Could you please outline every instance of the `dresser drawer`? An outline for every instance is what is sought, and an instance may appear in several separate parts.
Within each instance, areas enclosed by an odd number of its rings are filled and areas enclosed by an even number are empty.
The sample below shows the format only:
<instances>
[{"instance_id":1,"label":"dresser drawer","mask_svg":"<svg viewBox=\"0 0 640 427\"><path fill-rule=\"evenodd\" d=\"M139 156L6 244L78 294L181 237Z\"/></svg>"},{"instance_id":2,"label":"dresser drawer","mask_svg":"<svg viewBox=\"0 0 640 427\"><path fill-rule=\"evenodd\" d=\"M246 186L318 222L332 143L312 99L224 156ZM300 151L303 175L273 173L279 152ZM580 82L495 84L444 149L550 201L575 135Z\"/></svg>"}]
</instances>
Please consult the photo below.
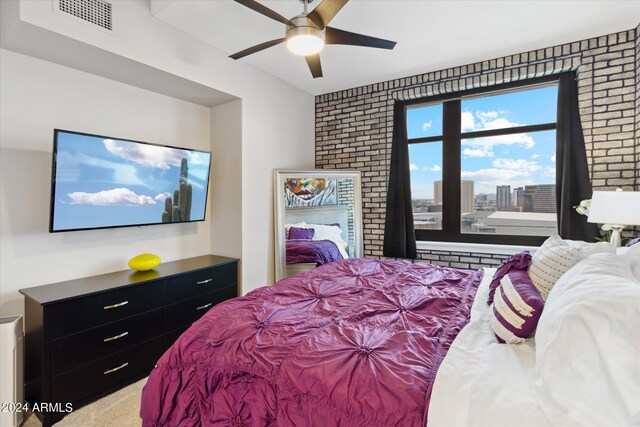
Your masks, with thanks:
<instances>
[{"instance_id":1,"label":"dresser drawer","mask_svg":"<svg viewBox=\"0 0 640 427\"><path fill-rule=\"evenodd\" d=\"M213 306L223 301L237 296L237 289L234 287L222 289L208 294L202 295L167 307L166 317L167 323L173 327L184 326L189 326L207 312Z\"/></svg>"},{"instance_id":2,"label":"dresser drawer","mask_svg":"<svg viewBox=\"0 0 640 427\"><path fill-rule=\"evenodd\" d=\"M160 307L162 303L162 281L151 284L141 285L94 295L53 305L50 309L51 317L51 331L53 339L59 337L107 323L116 321Z\"/></svg>"},{"instance_id":3,"label":"dresser drawer","mask_svg":"<svg viewBox=\"0 0 640 427\"><path fill-rule=\"evenodd\" d=\"M51 402L79 402L104 390L124 382L137 375L150 372L163 352L164 336L155 339L130 348L69 371L53 376L51 386Z\"/></svg>"},{"instance_id":4,"label":"dresser drawer","mask_svg":"<svg viewBox=\"0 0 640 427\"><path fill-rule=\"evenodd\" d=\"M233 287L237 287L237 263L232 263L212 268L198 271L177 277L173 277L166 280L166 302L169 304L179 301L188 299L224 288Z\"/></svg>"},{"instance_id":5,"label":"dresser drawer","mask_svg":"<svg viewBox=\"0 0 640 427\"><path fill-rule=\"evenodd\" d=\"M135 316L92 329L53 340L52 349L51 370L54 375L123 350L160 335L163 333L163 314L162 309L157 309L138 316Z\"/></svg>"}]
</instances>

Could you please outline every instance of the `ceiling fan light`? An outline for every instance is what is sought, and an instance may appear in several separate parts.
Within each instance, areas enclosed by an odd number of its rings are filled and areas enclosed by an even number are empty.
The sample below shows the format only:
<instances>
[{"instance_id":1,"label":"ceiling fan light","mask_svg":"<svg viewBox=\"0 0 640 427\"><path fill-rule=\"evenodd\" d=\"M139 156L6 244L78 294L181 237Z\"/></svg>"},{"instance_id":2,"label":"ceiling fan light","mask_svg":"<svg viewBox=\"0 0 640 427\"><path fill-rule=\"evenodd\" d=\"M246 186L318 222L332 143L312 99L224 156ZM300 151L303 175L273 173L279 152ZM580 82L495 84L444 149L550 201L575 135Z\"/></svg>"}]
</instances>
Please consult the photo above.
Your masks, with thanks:
<instances>
[{"instance_id":1,"label":"ceiling fan light","mask_svg":"<svg viewBox=\"0 0 640 427\"><path fill-rule=\"evenodd\" d=\"M287 45L288 49L293 53L297 55L306 56L316 54L322 50L324 46L324 40L312 35L298 35L287 39Z\"/></svg>"},{"instance_id":2,"label":"ceiling fan light","mask_svg":"<svg viewBox=\"0 0 640 427\"><path fill-rule=\"evenodd\" d=\"M317 54L323 49L325 36L324 32L318 28L309 20L305 17L301 16L292 19L296 26L289 27L286 36L288 50L297 55L305 56Z\"/></svg>"}]
</instances>

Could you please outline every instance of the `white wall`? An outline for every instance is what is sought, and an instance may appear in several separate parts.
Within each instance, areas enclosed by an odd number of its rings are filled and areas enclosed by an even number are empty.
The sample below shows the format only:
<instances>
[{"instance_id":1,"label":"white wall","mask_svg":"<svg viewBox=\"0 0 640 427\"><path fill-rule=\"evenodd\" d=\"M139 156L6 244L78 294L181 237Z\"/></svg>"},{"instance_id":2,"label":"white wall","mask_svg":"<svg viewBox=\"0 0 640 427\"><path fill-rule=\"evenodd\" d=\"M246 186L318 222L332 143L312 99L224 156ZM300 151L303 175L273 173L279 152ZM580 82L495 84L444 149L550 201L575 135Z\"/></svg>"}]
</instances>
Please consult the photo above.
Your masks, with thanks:
<instances>
[{"instance_id":1,"label":"white wall","mask_svg":"<svg viewBox=\"0 0 640 427\"><path fill-rule=\"evenodd\" d=\"M211 108L211 127L216 130L211 134L211 149L213 153L212 170L211 198L215 201L212 206L212 215L215 219L212 224L212 233L211 237L213 253L238 258L242 258L242 216L236 213L242 211L242 105L242 101L238 100Z\"/></svg>"},{"instance_id":2,"label":"white wall","mask_svg":"<svg viewBox=\"0 0 640 427\"><path fill-rule=\"evenodd\" d=\"M155 253L165 260L201 255L211 250L211 208L206 222L49 234L48 228L53 138L53 129L58 128L206 150L210 150L210 109L44 61L5 50L0 50L0 290L0 312L4 315L23 313L22 301L17 289L118 270L126 269L128 258L143 252Z\"/></svg>"},{"instance_id":3,"label":"white wall","mask_svg":"<svg viewBox=\"0 0 640 427\"><path fill-rule=\"evenodd\" d=\"M21 0L18 13L4 13L2 46L10 45L13 50L80 68L85 64L98 59L101 52L119 55L192 81L234 95L242 100L241 133L241 162L235 159L228 165L229 176L221 175L217 178L241 187L242 202L229 205L224 213L219 213L219 218L242 218L241 245L243 293L273 281L273 239L272 170L276 168L305 169L314 167L314 97L245 63L227 58L227 54L172 27L151 14L148 0L113 1L114 32L106 33L53 12L52 1L33 1ZM91 251L77 250L78 260L73 260L68 254L52 255L47 245L45 252L39 248L40 243L38 238L22 245L22 252L37 252L54 257L65 266L61 269L78 276L98 273L95 268L73 266L87 264ZM85 54L75 59L59 38L81 42L95 49L95 56ZM111 255L104 267L115 269L116 260L122 258L117 244L101 249L101 255ZM2 283L24 283L20 271L13 269L9 274L2 273ZM209 253L211 229L202 235L203 240L198 246L199 254ZM83 248L90 248L92 239L89 234L77 233L78 237L56 237L64 240L77 239L86 241ZM190 256L194 249L186 244L180 244L181 250L174 258ZM157 133L149 123L136 123L138 132ZM237 247L239 243L220 240L218 247L228 245ZM30 280L30 286L53 282L54 279L38 281ZM40 151L42 165L48 165L46 158L50 153ZM30 193L37 184L33 183L21 188ZM48 210L44 207L38 218L48 218ZM8 115L15 116L13 106L7 104ZM16 239L6 246L16 252ZM236 182L237 170L241 170L241 182ZM1 4L6 12L8 2L3 0ZM35 116L33 121L38 127L40 118ZM86 131L99 132L92 127ZM55 80L47 78L50 83L56 84ZM187 228L186 233L197 232ZM6 256L1 253L3 265ZM119 235L126 230L114 232Z\"/></svg>"}]
</instances>

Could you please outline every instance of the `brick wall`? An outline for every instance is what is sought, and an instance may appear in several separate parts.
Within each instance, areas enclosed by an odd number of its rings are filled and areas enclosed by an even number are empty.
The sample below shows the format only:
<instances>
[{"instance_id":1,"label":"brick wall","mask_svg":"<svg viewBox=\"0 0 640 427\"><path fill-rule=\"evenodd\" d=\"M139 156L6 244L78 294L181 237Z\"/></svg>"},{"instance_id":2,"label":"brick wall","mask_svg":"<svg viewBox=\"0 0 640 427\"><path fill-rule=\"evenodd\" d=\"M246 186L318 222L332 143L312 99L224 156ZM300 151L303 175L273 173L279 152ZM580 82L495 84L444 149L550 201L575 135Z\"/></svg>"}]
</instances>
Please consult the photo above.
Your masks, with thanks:
<instances>
[{"instance_id":1,"label":"brick wall","mask_svg":"<svg viewBox=\"0 0 640 427\"><path fill-rule=\"evenodd\" d=\"M511 82L573 70L578 73L579 103L591 176L594 190L621 186L626 190L640 189L637 174L640 164L640 100L638 96L640 78L638 71L640 60L640 27L618 33L442 70L322 95L316 96L316 168L358 169L362 172L363 219L365 256L382 257L387 177L390 158L394 100L412 99ZM504 256L434 251L421 251L419 257L434 263L459 267L472 267L483 264L496 265Z\"/></svg>"}]
</instances>

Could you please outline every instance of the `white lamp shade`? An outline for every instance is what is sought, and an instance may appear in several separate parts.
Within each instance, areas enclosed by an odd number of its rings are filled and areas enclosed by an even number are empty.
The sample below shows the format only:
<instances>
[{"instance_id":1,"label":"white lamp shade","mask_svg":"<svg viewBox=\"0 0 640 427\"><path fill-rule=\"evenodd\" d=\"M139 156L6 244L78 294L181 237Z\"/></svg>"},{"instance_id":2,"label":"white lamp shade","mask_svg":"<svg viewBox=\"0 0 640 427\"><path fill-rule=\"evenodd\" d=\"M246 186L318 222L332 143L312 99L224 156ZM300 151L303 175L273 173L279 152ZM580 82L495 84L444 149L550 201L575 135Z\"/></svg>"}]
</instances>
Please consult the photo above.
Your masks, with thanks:
<instances>
[{"instance_id":1,"label":"white lamp shade","mask_svg":"<svg viewBox=\"0 0 640 427\"><path fill-rule=\"evenodd\" d=\"M640 225L640 192L628 191L594 191L591 201L591 205L589 211L588 222L594 223L624 225Z\"/></svg>"}]
</instances>

